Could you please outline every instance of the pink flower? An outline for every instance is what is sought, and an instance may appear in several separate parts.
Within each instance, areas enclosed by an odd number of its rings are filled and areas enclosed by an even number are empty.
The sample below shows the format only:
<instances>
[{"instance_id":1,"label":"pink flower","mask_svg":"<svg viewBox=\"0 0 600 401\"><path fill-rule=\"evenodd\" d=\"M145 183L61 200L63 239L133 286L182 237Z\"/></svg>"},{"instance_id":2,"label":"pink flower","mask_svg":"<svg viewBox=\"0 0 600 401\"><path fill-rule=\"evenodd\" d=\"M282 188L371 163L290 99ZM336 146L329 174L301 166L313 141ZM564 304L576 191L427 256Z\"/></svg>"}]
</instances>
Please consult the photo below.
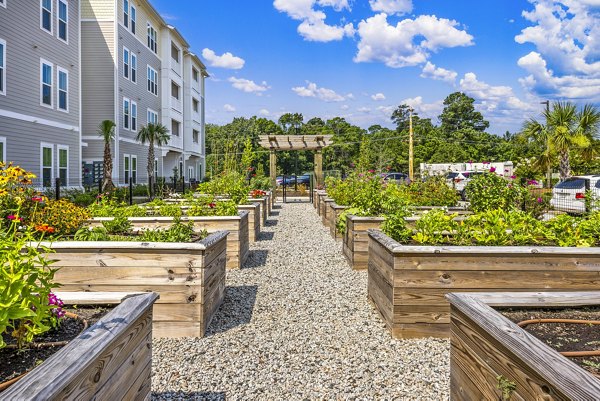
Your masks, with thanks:
<instances>
[{"instance_id":1,"label":"pink flower","mask_svg":"<svg viewBox=\"0 0 600 401\"><path fill-rule=\"evenodd\" d=\"M509 177L512 179L516 179L516 177L517 176L513 175Z\"/></svg>"},{"instance_id":2,"label":"pink flower","mask_svg":"<svg viewBox=\"0 0 600 401\"><path fill-rule=\"evenodd\" d=\"M7 218L7 219L12 221L13 220L17 219L17 217L16 216L11 214L12 215L8 215Z\"/></svg>"},{"instance_id":3,"label":"pink flower","mask_svg":"<svg viewBox=\"0 0 600 401\"><path fill-rule=\"evenodd\" d=\"M32 201L37 202L42 202L43 200L43 198L38 196L35 196L31 198Z\"/></svg>"},{"instance_id":4,"label":"pink flower","mask_svg":"<svg viewBox=\"0 0 600 401\"><path fill-rule=\"evenodd\" d=\"M543 201L544 200L540 197L537 198L537 203L542 203Z\"/></svg>"},{"instance_id":5,"label":"pink flower","mask_svg":"<svg viewBox=\"0 0 600 401\"><path fill-rule=\"evenodd\" d=\"M491 167L489 171L493 173L494 171L495 173L496 169L495 167Z\"/></svg>"},{"instance_id":6,"label":"pink flower","mask_svg":"<svg viewBox=\"0 0 600 401\"><path fill-rule=\"evenodd\" d=\"M368 170L369 173L373 173L376 171L374 170Z\"/></svg>"},{"instance_id":7,"label":"pink flower","mask_svg":"<svg viewBox=\"0 0 600 401\"><path fill-rule=\"evenodd\" d=\"M527 185L538 185L538 182L535 180L529 180L528 182L527 180Z\"/></svg>"}]
</instances>

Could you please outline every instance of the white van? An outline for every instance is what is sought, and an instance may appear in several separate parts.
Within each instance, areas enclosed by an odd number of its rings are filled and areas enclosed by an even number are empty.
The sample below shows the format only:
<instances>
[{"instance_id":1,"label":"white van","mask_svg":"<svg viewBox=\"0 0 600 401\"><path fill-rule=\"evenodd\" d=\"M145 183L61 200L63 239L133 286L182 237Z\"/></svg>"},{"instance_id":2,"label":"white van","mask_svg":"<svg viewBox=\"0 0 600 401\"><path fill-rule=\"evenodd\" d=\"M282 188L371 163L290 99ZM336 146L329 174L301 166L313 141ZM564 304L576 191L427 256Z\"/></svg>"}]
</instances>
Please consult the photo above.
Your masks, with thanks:
<instances>
[{"instance_id":1,"label":"white van","mask_svg":"<svg viewBox=\"0 0 600 401\"><path fill-rule=\"evenodd\" d=\"M581 214L586 212L586 191L591 191L592 197L592 209L598 209L597 203L600 198L600 175L585 175L583 176L576 176L570 177L556 185L552 191L552 197L550 203L555 210L570 213Z\"/></svg>"}]
</instances>

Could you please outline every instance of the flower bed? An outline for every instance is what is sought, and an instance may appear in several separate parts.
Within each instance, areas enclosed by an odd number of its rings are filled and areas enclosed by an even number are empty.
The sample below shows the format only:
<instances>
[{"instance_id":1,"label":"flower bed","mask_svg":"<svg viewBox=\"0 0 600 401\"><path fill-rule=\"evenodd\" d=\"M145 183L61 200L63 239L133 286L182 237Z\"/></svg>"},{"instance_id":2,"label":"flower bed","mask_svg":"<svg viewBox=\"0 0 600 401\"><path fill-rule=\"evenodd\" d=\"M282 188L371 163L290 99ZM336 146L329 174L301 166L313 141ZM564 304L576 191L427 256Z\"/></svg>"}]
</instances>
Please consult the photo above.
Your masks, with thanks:
<instances>
[{"instance_id":1,"label":"flower bed","mask_svg":"<svg viewBox=\"0 0 600 401\"><path fill-rule=\"evenodd\" d=\"M369 230L368 284L368 295L383 318L393 336L398 338L449 337L450 307L444 297L447 292L474 292L506 291L511 289L521 291L534 291L542 289L550 291L577 291L597 289L600 284L600 248L570 248L543 246L423 246L403 245L379 231Z\"/></svg>"},{"instance_id":2,"label":"flower bed","mask_svg":"<svg viewBox=\"0 0 600 401\"><path fill-rule=\"evenodd\" d=\"M451 398L457 400L469 399L502 400L597 400L600 393L600 380L572 362L493 309L499 307L538 308L559 307L600 306L600 292L577 293L515 293L447 294L451 307Z\"/></svg>"},{"instance_id":3,"label":"flower bed","mask_svg":"<svg viewBox=\"0 0 600 401\"><path fill-rule=\"evenodd\" d=\"M152 344L152 306L158 296L153 293L128 298L71 342L15 384L1 394L2 399L17 400L101 399L145 399L150 397Z\"/></svg>"},{"instance_id":4,"label":"flower bed","mask_svg":"<svg viewBox=\"0 0 600 401\"><path fill-rule=\"evenodd\" d=\"M55 263L51 266L59 268L55 277L61 284L60 291L123 292L157 292L161 299L154 305L154 337L202 337L215 312L223 301L225 286L226 232L217 232L198 243L156 243L91 241L81 242L56 242L46 245L53 251L46 256Z\"/></svg>"},{"instance_id":5,"label":"flower bed","mask_svg":"<svg viewBox=\"0 0 600 401\"><path fill-rule=\"evenodd\" d=\"M205 230L209 233L226 230L230 232L227 238L227 269L241 268L249 253L248 212L244 211L235 216L185 216L181 218L182 222L193 222L195 232L201 232ZM169 217L130 217L128 219L134 230L166 228L173 224L175 218ZM113 221L114 217L97 217L88 222L90 226L95 227L101 226L106 221Z\"/></svg>"}]
</instances>

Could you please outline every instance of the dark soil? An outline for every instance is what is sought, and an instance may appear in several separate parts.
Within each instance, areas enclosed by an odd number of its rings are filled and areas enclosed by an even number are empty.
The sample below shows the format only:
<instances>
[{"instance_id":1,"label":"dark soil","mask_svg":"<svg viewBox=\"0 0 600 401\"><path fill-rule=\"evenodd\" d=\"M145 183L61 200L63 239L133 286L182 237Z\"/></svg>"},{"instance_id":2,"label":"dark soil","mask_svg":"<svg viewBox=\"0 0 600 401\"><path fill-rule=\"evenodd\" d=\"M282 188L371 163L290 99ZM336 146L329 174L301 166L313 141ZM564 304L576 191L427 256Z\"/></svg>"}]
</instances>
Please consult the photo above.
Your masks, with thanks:
<instances>
[{"instance_id":1,"label":"dark soil","mask_svg":"<svg viewBox=\"0 0 600 401\"><path fill-rule=\"evenodd\" d=\"M577 351L591 351L600 350L600 325L557 323L528 324L524 329L549 346L560 352ZM525 320L543 318L549 318L587 320L600 320L600 308L576 308L578 309L514 310L508 309L499 311L506 317L516 323ZM580 357L575 358L569 357L569 359L588 371L596 375L600 375L600 356Z\"/></svg>"},{"instance_id":2,"label":"dark soil","mask_svg":"<svg viewBox=\"0 0 600 401\"><path fill-rule=\"evenodd\" d=\"M56 347L34 348L25 348L21 350L5 348L0 350L0 383L7 381L31 370L40 364L63 347L57 346ZM66 318L61 321L60 326L47 332L40 336L35 338L34 343L65 341L70 341L80 334L84 326L82 322L76 319ZM109 311L114 306L104 307L100 307L96 306L92 307L81 306L76 309L72 308L64 308L65 311L73 313L87 320L90 327L93 324ZM7 344L15 344L14 340L8 332L2 336Z\"/></svg>"}]
</instances>

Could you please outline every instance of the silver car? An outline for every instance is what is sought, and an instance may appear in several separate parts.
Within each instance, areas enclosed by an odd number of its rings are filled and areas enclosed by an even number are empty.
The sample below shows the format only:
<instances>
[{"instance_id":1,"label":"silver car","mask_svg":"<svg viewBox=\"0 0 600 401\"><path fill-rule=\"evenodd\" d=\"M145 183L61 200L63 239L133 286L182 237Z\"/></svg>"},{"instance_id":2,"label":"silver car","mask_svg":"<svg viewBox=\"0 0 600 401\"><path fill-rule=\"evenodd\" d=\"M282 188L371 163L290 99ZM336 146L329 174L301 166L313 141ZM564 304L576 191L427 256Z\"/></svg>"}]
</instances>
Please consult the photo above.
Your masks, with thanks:
<instances>
[{"instance_id":1,"label":"silver car","mask_svg":"<svg viewBox=\"0 0 600 401\"><path fill-rule=\"evenodd\" d=\"M586 203L591 202L591 210L598 210L598 200L600 200L600 175L585 175L583 176L573 176L557 184L552 191L552 197L550 203L555 210L570 213L581 214L587 212ZM591 196L590 202L586 202L586 192L590 190Z\"/></svg>"}]
</instances>

